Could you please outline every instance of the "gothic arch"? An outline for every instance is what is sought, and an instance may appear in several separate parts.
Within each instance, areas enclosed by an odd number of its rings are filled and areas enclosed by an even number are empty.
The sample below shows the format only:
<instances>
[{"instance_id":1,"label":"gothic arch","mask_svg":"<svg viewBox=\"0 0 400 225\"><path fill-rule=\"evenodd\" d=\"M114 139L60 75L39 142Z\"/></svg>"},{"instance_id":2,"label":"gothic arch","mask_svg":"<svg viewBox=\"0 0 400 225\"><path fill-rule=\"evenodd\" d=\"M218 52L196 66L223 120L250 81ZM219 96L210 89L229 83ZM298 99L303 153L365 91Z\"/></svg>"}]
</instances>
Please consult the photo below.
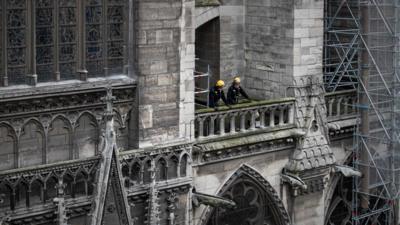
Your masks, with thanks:
<instances>
[{"instance_id":1,"label":"gothic arch","mask_svg":"<svg viewBox=\"0 0 400 225\"><path fill-rule=\"evenodd\" d=\"M206 23L220 16L220 11L219 7L214 7L212 8L211 8L206 11L205 11L198 15L196 15L195 22L195 28L197 28Z\"/></svg>"},{"instance_id":2,"label":"gothic arch","mask_svg":"<svg viewBox=\"0 0 400 225\"><path fill-rule=\"evenodd\" d=\"M141 177L142 170L142 166L140 162L141 161L134 160L130 166L130 173L129 177L133 182L138 184L142 182L142 175Z\"/></svg>"},{"instance_id":3,"label":"gothic arch","mask_svg":"<svg viewBox=\"0 0 400 225\"><path fill-rule=\"evenodd\" d=\"M178 177L179 163L179 159L177 155L173 154L171 154L168 158L168 179L173 179Z\"/></svg>"},{"instance_id":4,"label":"gothic arch","mask_svg":"<svg viewBox=\"0 0 400 225\"><path fill-rule=\"evenodd\" d=\"M0 165L0 170L12 169L16 167L17 165L16 158L17 160L17 136L15 131L12 126L11 127L8 123L0 122L0 139L4 140L0 143L0 161L2 162Z\"/></svg>"},{"instance_id":5,"label":"gothic arch","mask_svg":"<svg viewBox=\"0 0 400 225\"><path fill-rule=\"evenodd\" d=\"M191 175L190 171L191 167L189 166L191 163L192 162L190 156L187 152L185 152L181 154L178 161L179 168L179 172L178 176L180 177L184 177L189 176Z\"/></svg>"},{"instance_id":6,"label":"gothic arch","mask_svg":"<svg viewBox=\"0 0 400 225\"><path fill-rule=\"evenodd\" d=\"M339 223L345 225L353 224L351 218L352 214L352 206L351 204L352 198L353 178L351 177L346 178L340 173L335 173L330 180L328 187L330 187L327 193L325 200L325 209L324 216L325 214L324 223L326 225L335 224ZM349 152L344 159L340 164L341 165L352 166L352 159L353 155L352 152Z\"/></svg>"},{"instance_id":7,"label":"gothic arch","mask_svg":"<svg viewBox=\"0 0 400 225\"><path fill-rule=\"evenodd\" d=\"M217 195L220 196L231 199L236 202L237 208L233 210L215 209L208 207L206 209L202 216L202 219L199 225L213 225L215 221L223 220L225 224L265 224L265 223L273 225L289 225L290 223L289 216L283 204L275 190L264 177L252 168L246 165L242 165L225 183L219 190ZM243 212L243 209L247 213L238 213L238 211Z\"/></svg>"},{"instance_id":8,"label":"gothic arch","mask_svg":"<svg viewBox=\"0 0 400 225\"><path fill-rule=\"evenodd\" d=\"M45 130L41 123L35 118L31 118L26 121L22 127L21 133L19 137L18 144L18 154L19 166L22 167L38 165L45 163L46 154L45 149Z\"/></svg>"},{"instance_id":9,"label":"gothic arch","mask_svg":"<svg viewBox=\"0 0 400 225\"><path fill-rule=\"evenodd\" d=\"M52 120L48 129L47 142L47 150L46 154L48 163L52 163L72 159L72 125L68 119L61 115L56 115Z\"/></svg>"},{"instance_id":10,"label":"gothic arch","mask_svg":"<svg viewBox=\"0 0 400 225\"><path fill-rule=\"evenodd\" d=\"M142 169L141 167L142 175L142 183L146 184L151 182L151 177L150 170L152 162L152 159L148 157L147 157L143 160L142 161Z\"/></svg>"},{"instance_id":11,"label":"gothic arch","mask_svg":"<svg viewBox=\"0 0 400 225\"><path fill-rule=\"evenodd\" d=\"M158 181L167 180L167 176L168 162L165 157L161 156L163 157L158 157L156 161L156 180Z\"/></svg>"},{"instance_id":12,"label":"gothic arch","mask_svg":"<svg viewBox=\"0 0 400 225\"><path fill-rule=\"evenodd\" d=\"M97 152L98 145L99 129L99 125L97 122L96 117L92 114L88 112L84 112L77 118L77 123L75 129L75 138L76 152L77 158L86 158L95 156Z\"/></svg>"}]
</instances>

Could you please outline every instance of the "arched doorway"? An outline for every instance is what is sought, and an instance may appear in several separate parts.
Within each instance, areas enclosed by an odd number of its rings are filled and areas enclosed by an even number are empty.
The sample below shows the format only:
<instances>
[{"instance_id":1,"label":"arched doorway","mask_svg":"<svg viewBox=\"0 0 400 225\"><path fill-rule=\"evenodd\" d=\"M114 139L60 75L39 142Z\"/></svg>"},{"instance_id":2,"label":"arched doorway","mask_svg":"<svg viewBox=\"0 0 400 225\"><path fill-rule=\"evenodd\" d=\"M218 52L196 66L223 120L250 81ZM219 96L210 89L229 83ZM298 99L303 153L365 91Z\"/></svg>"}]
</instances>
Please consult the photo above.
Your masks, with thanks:
<instances>
[{"instance_id":1,"label":"arched doorway","mask_svg":"<svg viewBox=\"0 0 400 225\"><path fill-rule=\"evenodd\" d=\"M281 201L272 186L257 172L251 168L245 165L243 165L228 181L221 190L218 195L234 201L237 205L235 209L230 209L216 208L209 210L206 214L206 221L205 225L284 225L289 224L289 217Z\"/></svg>"},{"instance_id":2,"label":"arched doorway","mask_svg":"<svg viewBox=\"0 0 400 225\"><path fill-rule=\"evenodd\" d=\"M195 33L195 80L196 102L201 105L206 104L208 95L206 91L220 78L220 21L219 17L216 17L196 28Z\"/></svg>"}]
</instances>

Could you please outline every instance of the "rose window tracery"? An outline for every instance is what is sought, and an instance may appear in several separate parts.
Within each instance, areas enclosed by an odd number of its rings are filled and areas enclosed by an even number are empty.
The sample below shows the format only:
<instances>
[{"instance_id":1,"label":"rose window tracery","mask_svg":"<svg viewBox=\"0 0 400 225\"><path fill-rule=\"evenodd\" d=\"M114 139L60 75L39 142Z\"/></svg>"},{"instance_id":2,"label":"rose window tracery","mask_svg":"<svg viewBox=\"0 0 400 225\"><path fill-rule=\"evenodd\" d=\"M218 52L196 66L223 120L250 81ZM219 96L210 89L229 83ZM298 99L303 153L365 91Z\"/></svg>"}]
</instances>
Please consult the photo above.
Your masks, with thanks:
<instances>
[{"instance_id":1,"label":"rose window tracery","mask_svg":"<svg viewBox=\"0 0 400 225\"><path fill-rule=\"evenodd\" d=\"M236 209L231 209L217 208L213 210L213 213L208 221L207 225L276 225L280 224L278 219L276 217L277 213L275 204L271 199L267 192L257 183L245 176L243 176L235 181L223 194L222 197L233 200L236 204Z\"/></svg>"}]
</instances>

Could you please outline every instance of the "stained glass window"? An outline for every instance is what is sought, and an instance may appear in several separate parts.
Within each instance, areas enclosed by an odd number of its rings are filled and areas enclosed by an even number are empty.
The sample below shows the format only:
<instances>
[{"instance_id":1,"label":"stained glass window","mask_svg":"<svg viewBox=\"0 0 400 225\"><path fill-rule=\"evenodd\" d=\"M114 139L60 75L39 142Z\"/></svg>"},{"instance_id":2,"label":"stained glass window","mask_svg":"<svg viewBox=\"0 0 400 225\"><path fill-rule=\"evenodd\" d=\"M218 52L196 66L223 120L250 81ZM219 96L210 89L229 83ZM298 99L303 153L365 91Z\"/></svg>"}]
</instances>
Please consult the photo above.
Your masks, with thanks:
<instances>
[{"instance_id":1,"label":"stained glass window","mask_svg":"<svg viewBox=\"0 0 400 225\"><path fill-rule=\"evenodd\" d=\"M66 0L59 0L59 38L60 42L59 47L59 58L61 78L62 80L67 79L71 79L75 78L76 69L77 47L77 28L76 5L76 1Z\"/></svg>"},{"instance_id":2,"label":"stained glass window","mask_svg":"<svg viewBox=\"0 0 400 225\"><path fill-rule=\"evenodd\" d=\"M106 72L104 62L103 56L105 47L104 44L105 39L104 34L104 25L105 21L103 9L102 0L90 0L86 8L86 57L87 69L90 77L100 76Z\"/></svg>"},{"instance_id":3,"label":"stained glass window","mask_svg":"<svg viewBox=\"0 0 400 225\"><path fill-rule=\"evenodd\" d=\"M108 61L108 66L110 70L110 73L121 73L124 65L124 50L125 40L127 40L126 36L126 32L128 28L124 27L124 21L128 21L127 14L127 6L126 8L124 0L109 0L107 11L107 18L109 18L107 25L107 29L109 30L108 37L107 53Z\"/></svg>"},{"instance_id":4,"label":"stained glass window","mask_svg":"<svg viewBox=\"0 0 400 225\"><path fill-rule=\"evenodd\" d=\"M54 27L54 0L36 0L35 10L36 36L36 70L38 77L38 81L49 81L54 79L54 33L53 35Z\"/></svg>"},{"instance_id":5,"label":"stained glass window","mask_svg":"<svg viewBox=\"0 0 400 225\"><path fill-rule=\"evenodd\" d=\"M7 33L6 37L7 41L7 60L8 78L10 83L20 84L25 82L24 77L26 73L26 8L26 0L7 0L7 6L6 15L4 16L7 21Z\"/></svg>"},{"instance_id":6,"label":"stained glass window","mask_svg":"<svg viewBox=\"0 0 400 225\"><path fill-rule=\"evenodd\" d=\"M129 0L87 0L83 3L76 0L3 0L0 6L0 51L2 56L0 60L0 78L8 78L9 85L22 84L26 83L26 76L36 73L39 82L76 79L78 71L88 71L88 77L95 77L126 73L124 67L128 68L127 52L129 27L128 19L129 9ZM0 86L4 86L7 82L1 82Z\"/></svg>"}]
</instances>

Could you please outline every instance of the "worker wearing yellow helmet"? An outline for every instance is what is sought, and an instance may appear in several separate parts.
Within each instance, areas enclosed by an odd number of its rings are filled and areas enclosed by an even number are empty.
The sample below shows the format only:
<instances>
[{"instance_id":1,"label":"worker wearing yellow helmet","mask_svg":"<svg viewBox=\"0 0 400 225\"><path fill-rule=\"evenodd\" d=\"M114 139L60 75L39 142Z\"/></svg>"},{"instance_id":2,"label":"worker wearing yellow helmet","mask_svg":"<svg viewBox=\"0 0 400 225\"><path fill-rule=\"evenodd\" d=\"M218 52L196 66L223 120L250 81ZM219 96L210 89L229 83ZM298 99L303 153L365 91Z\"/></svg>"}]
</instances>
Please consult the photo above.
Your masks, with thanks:
<instances>
[{"instance_id":1,"label":"worker wearing yellow helmet","mask_svg":"<svg viewBox=\"0 0 400 225\"><path fill-rule=\"evenodd\" d=\"M216 108L218 105L218 103L221 99L228 107L229 105L227 101L223 89L223 88L225 85L224 81L222 80L218 80L212 88L210 89L209 94L209 107Z\"/></svg>"},{"instance_id":2,"label":"worker wearing yellow helmet","mask_svg":"<svg viewBox=\"0 0 400 225\"><path fill-rule=\"evenodd\" d=\"M249 99L249 97L240 84L241 82L240 77L235 77L231 85L228 90L227 99L229 104L237 104L239 101L239 97L241 96L247 99Z\"/></svg>"}]
</instances>

